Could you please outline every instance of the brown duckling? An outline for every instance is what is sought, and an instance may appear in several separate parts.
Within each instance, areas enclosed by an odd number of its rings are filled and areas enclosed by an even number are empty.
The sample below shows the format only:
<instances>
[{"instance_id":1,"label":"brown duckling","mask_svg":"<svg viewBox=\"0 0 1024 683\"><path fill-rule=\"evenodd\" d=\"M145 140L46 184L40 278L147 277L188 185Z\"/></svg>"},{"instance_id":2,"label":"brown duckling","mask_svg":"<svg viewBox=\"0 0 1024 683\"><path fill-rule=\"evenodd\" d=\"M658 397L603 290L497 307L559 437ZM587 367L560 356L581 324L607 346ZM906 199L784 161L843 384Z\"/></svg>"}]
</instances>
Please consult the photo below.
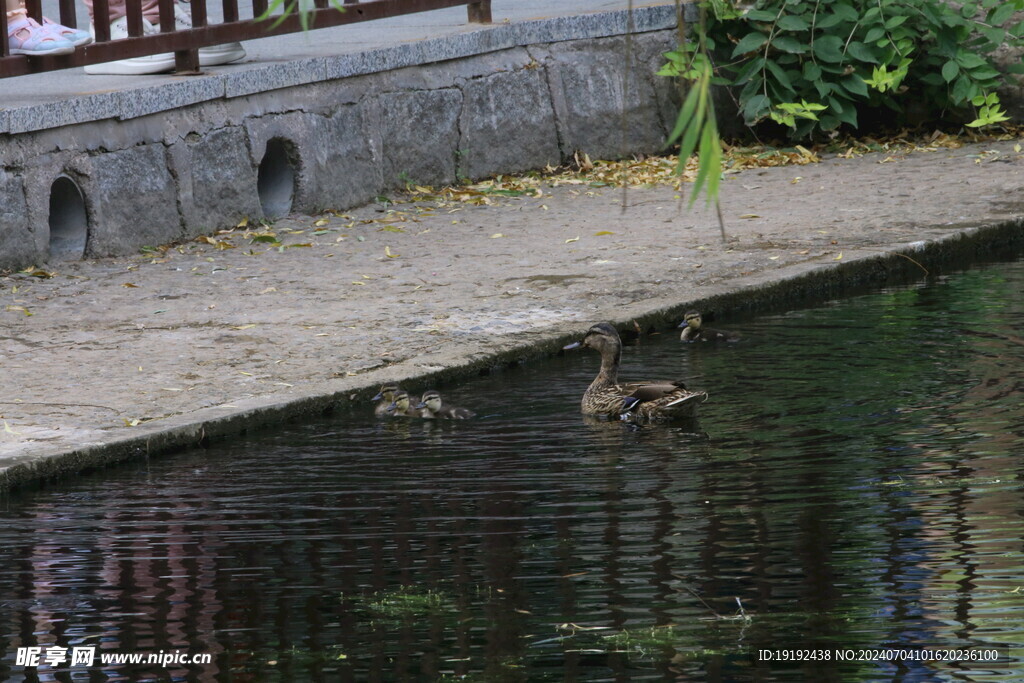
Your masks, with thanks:
<instances>
[{"instance_id":1,"label":"brown duckling","mask_svg":"<svg viewBox=\"0 0 1024 683\"><path fill-rule=\"evenodd\" d=\"M377 417L385 417L394 416L390 408L394 401L395 394L403 390L396 384L390 383L382 386L378 394L371 399L372 401L379 402L374 411ZM419 403L418 397L410 396L409 399L411 403Z\"/></svg>"},{"instance_id":2,"label":"brown duckling","mask_svg":"<svg viewBox=\"0 0 1024 683\"><path fill-rule=\"evenodd\" d=\"M591 327L581 341L568 345L565 349L587 347L595 349L601 356L601 365L599 373L583 395L581 409L584 415L596 415L626 419L635 417L652 420L695 417L698 405L708 398L706 393L687 390L681 381L619 383L617 377L621 359L622 342L616 330L610 323L598 323Z\"/></svg>"},{"instance_id":3,"label":"brown duckling","mask_svg":"<svg viewBox=\"0 0 1024 683\"><path fill-rule=\"evenodd\" d=\"M412 398L406 391L400 390L393 394L393 401L388 407L388 415L396 417L422 417L422 411L414 406L411 402Z\"/></svg>"},{"instance_id":4,"label":"brown duckling","mask_svg":"<svg viewBox=\"0 0 1024 683\"><path fill-rule=\"evenodd\" d=\"M689 342L704 341L738 341L740 338L738 334L722 330L704 327L702 323L702 317L699 312L691 310L685 313L683 322L677 327L684 328L680 338L683 341Z\"/></svg>"},{"instance_id":5,"label":"brown duckling","mask_svg":"<svg viewBox=\"0 0 1024 683\"><path fill-rule=\"evenodd\" d=\"M421 402L415 407L422 411L422 416L427 419L451 419L456 420L473 418L476 414L468 409L460 407L444 405L441 396L436 390L431 390L424 393Z\"/></svg>"}]
</instances>

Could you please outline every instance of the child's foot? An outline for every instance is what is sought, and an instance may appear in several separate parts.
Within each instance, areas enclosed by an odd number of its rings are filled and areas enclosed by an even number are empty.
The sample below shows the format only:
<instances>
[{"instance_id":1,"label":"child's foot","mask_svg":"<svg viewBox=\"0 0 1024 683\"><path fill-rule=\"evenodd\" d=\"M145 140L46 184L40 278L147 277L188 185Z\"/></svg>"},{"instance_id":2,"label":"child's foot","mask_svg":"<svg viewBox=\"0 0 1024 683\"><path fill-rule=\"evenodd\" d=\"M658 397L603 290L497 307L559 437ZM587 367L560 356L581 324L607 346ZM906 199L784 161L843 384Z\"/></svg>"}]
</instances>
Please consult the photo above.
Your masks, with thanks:
<instances>
[{"instance_id":1,"label":"child's foot","mask_svg":"<svg viewBox=\"0 0 1024 683\"><path fill-rule=\"evenodd\" d=\"M11 55L46 56L68 54L72 53L75 48L74 44L45 28L28 16L25 9L8 12L8 38Z\"/></svg>"}]
</instances>

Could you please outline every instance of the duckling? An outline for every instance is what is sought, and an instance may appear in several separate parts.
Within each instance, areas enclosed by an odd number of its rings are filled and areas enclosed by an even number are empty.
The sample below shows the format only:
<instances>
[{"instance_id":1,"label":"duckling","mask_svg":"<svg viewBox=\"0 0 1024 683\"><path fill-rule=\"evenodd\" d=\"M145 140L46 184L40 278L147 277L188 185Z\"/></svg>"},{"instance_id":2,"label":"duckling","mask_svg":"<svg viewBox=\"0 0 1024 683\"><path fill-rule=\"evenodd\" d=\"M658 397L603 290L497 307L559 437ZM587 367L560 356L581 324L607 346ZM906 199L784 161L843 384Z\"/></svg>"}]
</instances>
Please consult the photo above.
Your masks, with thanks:
<instances>
[{"instance_id":1,"label":"duckling","mask_svg":"<svg viewBox=\"0 0 1024 683\"><path fill-rule=\"evenodd\" d=\"M474 417L475 413L468 409L460 407L444 405L440 394L437 391L431 390L424 393L421 402L415 407L422 410L422 416L427 419L468 419Z\"/></svg>"},{"instance_id":2,"label":"duckling","mask_svg":"<svg viewBox=\"0 0 1024 683\"><path fill-rule=\"evenodd\" d=\"M740 337L734 333L722 330L705 327L702 326L702 317L699 312L691 310L685 313L683 322L677 328L684 328L680 338L683 341L689 342L702 341L738 341Z\"/></svg>"},{"instance_id":3,"label":"duckling","mask_svg":"<svg viewBox=\"0 0 1024 683\"><path fill-rule=\"evenodd\" d=\"M566 350L582 347L591 347L601 354L601 365L599 373L583 395L581 409L584 415L599 415L624 419L636 418L649 419L692 418L696 416L697 406L707 399L707 393L687 390L682 382L676 381L626 383L620 384L617 376L621 359L622 343L616 330L610 323L598 323L591 327L581 341L565 346Z\"/></svg>"},{"instance_id":4,"label":"duckling","mask_svg":"<svg viewBox=\"0 0 1024 683\"><path fill-rule=\"evenodd\" d=\"M407 392L400 390L393 394L393 401L388 407L388 415L396 417L423 417L422 411L413 406L411 402L412 398Z\"/></svg>"},{"instance_id":5,"label":"duckling","mask_svg":"<svg viewBox=\"0 0 1024 683\"><path fill-rule=\"evenodd\" d=\"M380 389L379 393L370 400L377 402L381 402L375 407L375 416L380 417L386 417L393 416L390 406L394 403L394 395L403 390L396 384L384 384ZM409 396L410 402L418 403L417 397Z\"/></svg>"}]
</instances>

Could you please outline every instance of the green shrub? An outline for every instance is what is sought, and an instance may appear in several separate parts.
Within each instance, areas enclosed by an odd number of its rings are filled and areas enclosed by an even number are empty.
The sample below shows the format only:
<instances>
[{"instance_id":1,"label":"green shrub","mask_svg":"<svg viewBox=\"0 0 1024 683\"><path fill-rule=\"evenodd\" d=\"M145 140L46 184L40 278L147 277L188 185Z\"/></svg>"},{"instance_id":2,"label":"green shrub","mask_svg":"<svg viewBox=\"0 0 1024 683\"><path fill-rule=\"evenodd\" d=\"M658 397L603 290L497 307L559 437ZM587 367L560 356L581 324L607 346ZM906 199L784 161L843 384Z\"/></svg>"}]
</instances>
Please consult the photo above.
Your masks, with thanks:
<instances>
[{"instance_id":1,"label":"green shrub","mask_svg":"<svg viewBox=\"0 0 1024 683\"><path fill-rule=\"evenodd\" d=\"M754 8L742 13L723 0L707 0L712 14L706 25L708 48L718 57L717 74L739 89L739 105L748 126L770 118L790 128L793 137L800 138L846 125L855 129L869 110L885 107L897 114L888 117L902 123L907 106L912 101L935 120L949 114L976 127L1007 120L995 92L1004 77L993 65L991 53L1002 44L1024 47L1024 22L1010 25L1014 11L1024 9L1024 0L982 0L955 6L939 0L761 0ZM686 74L692 50L682 49L667 55L671 62L660 72L666 75ZM1024 64L1014 64L1009 71L1024 74Z\"/></svg>"}]
</instances>

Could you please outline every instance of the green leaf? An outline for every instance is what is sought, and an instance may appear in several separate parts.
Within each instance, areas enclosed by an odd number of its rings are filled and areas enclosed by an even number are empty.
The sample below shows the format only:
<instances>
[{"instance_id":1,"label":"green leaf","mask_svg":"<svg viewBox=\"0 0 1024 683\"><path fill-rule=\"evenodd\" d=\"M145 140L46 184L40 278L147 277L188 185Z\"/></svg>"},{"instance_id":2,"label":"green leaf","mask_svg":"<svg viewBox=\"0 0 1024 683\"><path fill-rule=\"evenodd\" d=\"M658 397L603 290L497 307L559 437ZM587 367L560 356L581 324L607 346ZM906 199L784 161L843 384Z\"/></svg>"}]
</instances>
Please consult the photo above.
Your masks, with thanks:
<instances>
[{"instance_id":1,"label":"green leaf","mask_svg":"<svg viewBox=\"0 0 1024 683\"><path fill-rule=\"evenodd\" d=\"M821 68L813 62L808 61L803 64L802 72L804 79L811 81L815 81L821 78L822 72Z\"/></svg>"},{"instance_id":2,"label":"green leaf","mask_svg":"<svg viewBox=\"0 0 1024 683\"><path fill-rule=\"evenodd\" d=\"M763 57L759 56L751 61L738 73L733 84L740 85L746 82L754 75L760 72L764 66L765 60Z\"/></svg>"},{"instance_id":3,"label":"green leaf","mask_svg":"<svg viewBox=\"0 0 1024 683\"><path fill-rule=\"evenodd\" d=\"M837 112L838 118L843 122L855 128L858 126L857 113L856 107L848 106L843 108L842 112Z\"/></svg>"},{"instance_id":4,"label":"green leaf","mask_svg":"<svg viewBox=\"0 0 1024 683\"><path fill-rule=\"evenodd\" d=\"M1005 29L998 27L979 27L980 32L988 42L995 46L1001 45L1006 38L1007 31Z\"/></svg>"},{"instance_id":5,"label":"green leaf","mask_svg":"<svg viewBox=\"0 0 1024 683\"><path fill-rule=\"evenodd\" d=\"M763 10L757 9L751 9L744 15L744 19L751 21L757 21L770 22L775 21L777 14Z\"/></svg>"},{"instance_id":6,"label":"green leaf","mask_svg":"<svg viewBox=\"0 0 1024 683\"><path fill-rule=\"evenodd\" d=\"M847 52L856 59L863 62L875 63L879 62L874 53L868 46L863 43L856 41L851 41L847 48Z\"/></svg>"},{"instance_id":7,"label":"green leaf","mask_svg":"<svg viewBox=\"0 0 1024 683\"><path fill-rule=\"evenodd\" d=\"M827 62L841 62L843 59L842 50L842 39L837 36L831 35L825 35L816 39L813 45L813 51L816 57Z\"/></svg>"},{"instance_id":8,"label":"green leaf","mask_svg":"<svg viewBox=\"0 0 1024 683\"><path fill-rule=\"evenodd\" d=\"M955 59L960 66L966 69L970 69L982 66L987 66L988 62L983 58L973 53L962 50L958 50Z\"/></svg>"},{"instance_id":9,"label":"green leaf","mask_svg":"<svg viewBox=\"0 0 1024 683\"><path fill-rule=\"evenodd\" d=\"M897 15L893 16L886 20L885 25L886 29L892 30L907 21L908 17L904 15Z\"/></svg>"},{"instance_id":10,"label":"green leaf","mask_svg":"<svg viewBox=\"0 0 1024 683\"><path fill-rule=\"evenodd\" d=\"M683 132L690 123L695 110L699 94L699 83L694 83L690 87L683 105L680 110L675 126L669 135L665 145L671 144L681 136Z\"/></svg>"},{"instance_id":11,"label":"green leaf","mask_svg":"<svg viewBox=\"0 0 1024 683\"><path fill-rule=\"evenodd\" d=\"M793 89L792 83L787 73L773 61L770 60L765 63L768 70L775 78L781 86L787 90L792 91Z\"/></svg>"},{"instance_id":12,"label":"green leaf","mask_svg":"<svg viewBox=\"0 0 1024 683\"><path fill-rule=\"evenodd\" d=\"M1019 62L1017 63L1010 64L1005 67L1007 72L1015 74L1024 74L1024 63Z\"/></svg>"},{"instance_id":13,"label":"green leaf","mask_svg":"<svg viewBox=\"0 0 1024 683\"><path fill-rule=\"evenodd\" d=\"M844 21L843 16L838 13L831 13L818 20L815 25L816 29L823 29L821 30L832 28L838 25Z\"/></svg>"},{"instance_id":14,"label":"green leaf","mask_svg":"<svg viewBox=\"0 0 1024 683\"><path fill-rule=\"evenodd\" d=\"M718 148L720 154L720 147L714 129L705 128L700 141L699 158L700 162L697 175L694 181L693 192L691 196L690 204L692 205L700 191L706 182L709 175L713 171L717 171L720 175L720 157L719 155L719 168L715 169L712 168L715 161L715 149Z\"/></svg>"},{"instance_id":15,"label":"green leaf","mask_svg":"<svg viewBox=\"0 0 1024 683\"><path fill-rule=\"evenodd\" d=\"M839 3L834 6L834 11L841 16L844 20L852 22L858 22L860 19L860 13L851 5L844 3Z\"/></svg>"},{"instance_id":16,"label":"green leaf","mask_svg":"<svg viewBox=\"0 0 1024 683\"><path fill-rule=\"evenodd\" d=\"M750 125L762 118L770 109L771 103L768 97L763 94L758 94L747 99L744 104L743 109L744 120Z\"/></svg>"},{"instance_id":17,"label":"green leaf","mask_svg":"<svg viewBox=\"0 0 1024 683\"><path fill-rule=\"evenodd\" d=\"M968 77L961 74L954 82L951 92L951 98L954 105L960 105L966 102L977 94L977 89Z\"/></svg>"},{"instance_id":18,"label":"green leaf","mask_svg":"<svg viewBox=\"0 0 1024 683\"><path fill-rule=\"evenodd\" d=\"M804 44L792 37L780 35L773 38L771 42L772 46L787 53L800 54L805 52L806 48Z\"/></svg>"},{"instance_id":19,"label":"green leaf","mask_svg":"<svg viewBox=\"0 0 1024 683\"><path fill-rule=\"evenodd\" d=\"M1000 76L999 72L987 66L984 67L970 70L970 76L976 80L981 81L989 80L998 78Z\"/></svg>"},{"instance_id":20,"label":"green leaf","mask_svg":"<svg viewBox=\"0 0 1024 683\"><path fill-rule=\"evenodd\" d=\"M800 31L807 30L810 26L807 21L800 17L792 15L785 15L780 17L776 25L782 30L793 31Z\"/></svg>"},{"instance_id":21,"label":"green leaf","mask_svg":"<svg viewBox=\"0 0 1024 683\"><path fill-rule=\"evenodd\" d=\"M885 29L879 26L875 26L868 30L864 38L864 43L873 43L885 37Z\"/></svg>"},{"instance_id":22,"label":"green leaf","mask_svg":"<svg viewBox=\"0 0 1024 683\"><path fill-rule=\"evenodd\" d=\"M953 79L957 77L959 73L959 66L956 62L951 60L945 63L942 68L942 77L946 83L953 82Z\"/></svg>"},{"instance_id":23,"label":"green leaf","mask_svg":"<svg viewBox=\"0 0 1024 683\"><path fill-rule=\"evenodd\" d=\"M819 122L822 130L827 131L837 128L841 122L839 118L834 115L826 114L821 117Z\"/></svg>"},{"instance_id":24,"label":"green leaf","mask_svg":"<svg viewBox=\"0 0 1024 683\"><path fill-rule=\"evenodd\" d=\"M734 58L740 55L756 50L765 44L768 39L767 35L756 31L748 34L736 44L732 54Z\"/></svg>"},{"instance_id":25,"label":"green leaf","mask_svg":"<svg viewBox=\"0 0 1024 683\"><path fill-rule=\"evenodd\" d=\"M850 93L863 97L867 97L868 93L867 85L861 77L856 74L850 74L850 75L843 77L840 82L843 87Z\"/></svg>"},{"instance_id":26,"label":"green leaf","mask_svg":"<svg viewBox=\"0 0 1024 683\"><path fill-rule=\"evenodd\" d=\"M1015 9L1012 3L1006 2L999 7L989 12L986 22L994 26L1000 26L1006 22L1012 15Z\"/></svg>"}]
</instances>

